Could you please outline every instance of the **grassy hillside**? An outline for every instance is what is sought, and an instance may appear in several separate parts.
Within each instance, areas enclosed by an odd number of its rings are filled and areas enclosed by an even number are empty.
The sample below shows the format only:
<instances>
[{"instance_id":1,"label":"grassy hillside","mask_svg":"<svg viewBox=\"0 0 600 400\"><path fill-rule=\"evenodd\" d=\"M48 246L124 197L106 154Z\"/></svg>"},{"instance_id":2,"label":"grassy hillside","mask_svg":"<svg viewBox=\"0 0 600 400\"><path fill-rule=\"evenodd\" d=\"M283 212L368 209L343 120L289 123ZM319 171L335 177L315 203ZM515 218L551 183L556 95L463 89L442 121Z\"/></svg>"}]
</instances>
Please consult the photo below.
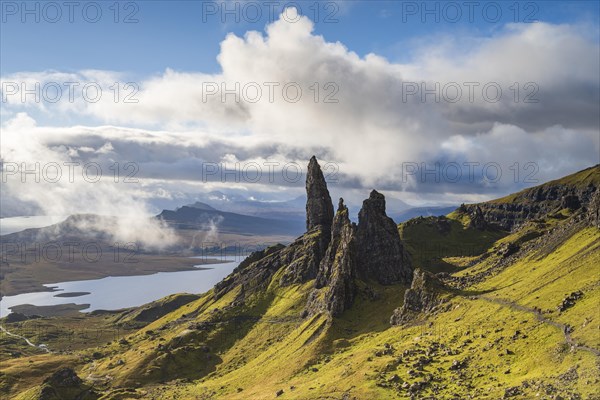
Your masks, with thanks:
<instances>
[{"instance_id":1,"label":"grassy hillside","mask_svg":"<svg viewBox=\"0 0 600 400\"><path fill-rule=\"evenodd\" d=\"M200 296L172 296L135 310L86 316L83 320L121 328L115 338L101 337L67 350L61 348L61 340L49 338L47 344L55 353L45 354L3 334L1 344L11 346L11 352L2 352L0 391L10 398L37 399L44 388L57 386L43 380L61 366L71 366L85 382L77 388L81 392L93 384L94 396L105 399L508 399L600 399L600 230L589 223L585 209L564 208L520 225L510 232L492 228L475 228L467 214L457 211L443 218L418 218L397 227L416 267L444 273L437 276L446 283L434 292L442 305L399 326L390 326L390 315L403 304L406 286L359 282L356 302L337 319L320 314L302 319L301 315L314 282L279 286L284 268L278 270L264 290L251 292L240 302L243 287L237 286L219 298L212 290ZM562 181L588 185L597 175L585 171ZM23 333L34 320L15 323L1 323L9 330ZM43 323L60 326L68 319L42 319Z\"/></svg>"},{"instance_id":2,"label":"grassy hillside","mask_svg":"<svg viewBox=\"0 0 600 400\"><path fill-rule=\"evenodd\" d=\"M399 225L400 236L411 256L415 267L422 268L434 272L454 272L460 270L459 266L445 261L449 257L459 257L466 260L470 257L474 257L483 253L492 246L495 241L507 235L509 233L498 229L479 230L471 227L469 217L456 211L445 217L421 217L406 222Z\"/></svg>"}]
</instances>

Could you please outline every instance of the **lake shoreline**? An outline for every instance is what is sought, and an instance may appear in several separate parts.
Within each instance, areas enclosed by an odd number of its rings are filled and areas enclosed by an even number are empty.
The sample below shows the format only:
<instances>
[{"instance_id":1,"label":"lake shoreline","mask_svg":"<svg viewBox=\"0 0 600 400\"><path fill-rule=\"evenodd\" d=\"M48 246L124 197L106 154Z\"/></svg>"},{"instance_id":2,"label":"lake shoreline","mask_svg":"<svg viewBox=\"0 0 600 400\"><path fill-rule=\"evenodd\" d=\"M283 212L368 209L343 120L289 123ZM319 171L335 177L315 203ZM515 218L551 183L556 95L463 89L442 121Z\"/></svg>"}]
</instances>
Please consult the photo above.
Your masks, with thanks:
<instances>
[{"instance_id":1,"label":"lake shoreline","mask_svg":"<svg viewBox=\"0 0 600 400\"><path fill-rule=\"evenodd\" d=\"M102 279L108 277L120 277L143 276L151 275L161 272L175 272L205 270L210 268L201 267L204 265L212 265L230 262L231 260L219 258L205 258L201 256L197 257L174 257L171 264L166 263L154 269L143 269L132 267L115 271L113 268L110 272L104 273L100 269L92 271L69 271L68 275L64 274L56 277L59 282L67 282ZM47 282L40 280L29 281L27 285L20 285L16 287L4 287L0 294L0 301L7 296L13 296L27 293L60 292L60 290L56 290L57 281ZM175 261L183 259L180 264L176 264ZM6 285L12 282L2 282Z\"/></svg>"},{"instance_id":2,"label":"lake shoreline","mask_svg":"<svg viewBox=\"0 0 600 400\"><path fill-rule=\"evenodd\" d=\"M14 312L30 314L70 314L87 313L99 310L111 311L141 306L169 295L180 293L202 294L208 291L233 271L245 257L231 257L231 260L207 259L192 259L196 266L177 271L150 271L146 274L111 276L95 279L75 280L46 284L46 291L34 291L11 296L5 296L0 303L0 312L2 317Z\"/></svg>"}]
</instances>

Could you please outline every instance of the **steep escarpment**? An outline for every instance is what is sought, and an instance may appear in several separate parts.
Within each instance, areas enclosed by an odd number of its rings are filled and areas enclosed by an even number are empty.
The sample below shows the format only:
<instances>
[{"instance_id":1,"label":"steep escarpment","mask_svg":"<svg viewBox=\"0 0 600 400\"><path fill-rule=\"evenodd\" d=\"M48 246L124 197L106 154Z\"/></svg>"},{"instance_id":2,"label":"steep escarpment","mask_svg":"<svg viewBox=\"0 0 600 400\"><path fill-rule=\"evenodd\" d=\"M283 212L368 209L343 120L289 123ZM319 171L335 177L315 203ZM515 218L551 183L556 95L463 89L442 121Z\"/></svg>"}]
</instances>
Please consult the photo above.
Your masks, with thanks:
<instances>
[{"instance_id":1,"label":"steep escarpment","mask_svg":"<svg viewBox=\"0 0 600 400\"><path fill-rule=\"evenodd\" d=\"M597 228L600 228L600 190L596 190L588 206L586 218L588 224Z\"/></svg>"},{"instance_id":2,"label":"steep escarpment","mask_svg":"<svg viewBox=\"0 0 600 400\"><path fill-rule=\"evenodd\" d=\"M243 295L247 294L251 294L265 288L273 274L282 266L282 261L281 252L285 247L282 245L276 245L260 251L254 252L241 262L231 274L220 282L215 285L214 290L214 295L215 299L219 299L234 288L240 286L242 295L239 300L243 300Z\"/></svg>"},{"instance_id":3,"label":"steep escarpment","mask_svg":"<svg viewBox=\"0 0 600 400\"><path fill-rule=\"evenodd\" d=\"M581 209L586 209L591 205L600 183L600 166L594 166L562 179L551 181L542 185L531 188L506 197L484 203L460 206L459 211L469 216L472 226L479 229L484 229L488 227L495 227L510 231L527 221L540 218L550 213L563 209L574 211Z\"/></svg>"}]
</instances>

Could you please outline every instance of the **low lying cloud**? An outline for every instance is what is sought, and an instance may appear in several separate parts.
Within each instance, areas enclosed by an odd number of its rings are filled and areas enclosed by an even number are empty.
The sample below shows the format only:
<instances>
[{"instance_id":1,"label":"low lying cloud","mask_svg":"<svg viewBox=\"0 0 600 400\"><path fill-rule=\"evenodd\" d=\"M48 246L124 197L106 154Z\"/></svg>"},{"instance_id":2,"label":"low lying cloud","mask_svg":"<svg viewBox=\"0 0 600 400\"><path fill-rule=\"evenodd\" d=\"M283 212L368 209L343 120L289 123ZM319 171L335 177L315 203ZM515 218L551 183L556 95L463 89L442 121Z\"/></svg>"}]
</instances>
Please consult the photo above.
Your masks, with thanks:
<instances>
[{"instance_id":1,"label":"low lying cloud","mask_svg":"<svg viewBox=\"0 0 600 400\"><path fill-rule=\"evenodd\" d=\"M110 233L113 241L123 243L138 242L150 248L163 248L174 244L177 239L172 230L154 218L144 202L145 192L136 181L135 176L116 161L114 149L108 141L95 148L88 143L70 145L68 140L60 140L63 144L55 144L48 141L52 137L52 131L38 128L33 120L25 114L21 113L2 127L9 133L1 137L2 155L2 203L12 205L17 209L2 209L4 216L18 215L19 203L29 204L40 215L65 216L76 214L97 214L101 216L116 216L116 218L77 218L77 229Z\"/></svg>"}]
</instances>

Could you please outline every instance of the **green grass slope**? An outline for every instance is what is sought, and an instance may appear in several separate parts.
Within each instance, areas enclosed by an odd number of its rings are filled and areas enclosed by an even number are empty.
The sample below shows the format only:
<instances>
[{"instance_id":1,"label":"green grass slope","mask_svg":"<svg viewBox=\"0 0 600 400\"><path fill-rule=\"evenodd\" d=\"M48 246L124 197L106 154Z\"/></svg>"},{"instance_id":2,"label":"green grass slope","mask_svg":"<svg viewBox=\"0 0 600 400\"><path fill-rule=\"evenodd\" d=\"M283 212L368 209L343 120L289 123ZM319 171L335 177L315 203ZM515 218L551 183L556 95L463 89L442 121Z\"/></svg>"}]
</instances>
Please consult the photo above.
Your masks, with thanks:
<instances>
[{"instance_id":1,"label":"green grass slope","mask_svg":"<svg viewBox=\"0 0 600 400\"><path fill-rule=\"evenodd\" d=\"M470 226L469 217L456 211L445 217L420 217L406 222L399 225L400 235L412 259L414 268L421 268L435 273L440 272L455 272L461 269L456 263L449 263L446 258L453 257L459 257L466 261L470 257L476 257L487 251L495 242L509 233L498 229L492 229L480 230Z\"/></svg>"}]
</instances>

